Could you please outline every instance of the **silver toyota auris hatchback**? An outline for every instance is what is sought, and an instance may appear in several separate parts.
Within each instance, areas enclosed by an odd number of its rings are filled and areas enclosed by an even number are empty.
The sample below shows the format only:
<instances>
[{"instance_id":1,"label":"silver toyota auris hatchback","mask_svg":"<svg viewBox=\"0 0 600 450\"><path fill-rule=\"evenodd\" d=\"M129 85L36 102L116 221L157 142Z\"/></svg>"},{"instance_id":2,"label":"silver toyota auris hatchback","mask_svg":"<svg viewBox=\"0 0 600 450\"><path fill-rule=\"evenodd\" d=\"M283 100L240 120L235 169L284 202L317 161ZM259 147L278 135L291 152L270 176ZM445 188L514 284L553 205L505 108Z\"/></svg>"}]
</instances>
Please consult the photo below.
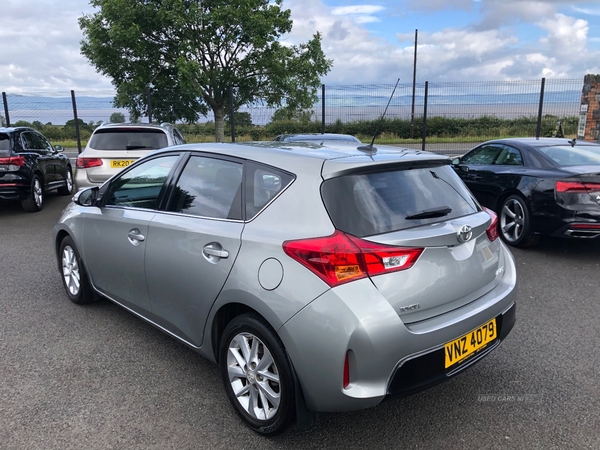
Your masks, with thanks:
<instances>
[{"instance_id":1,"label":"silver toyota auris hatchback","mask_svg":"<svg viewBox=\"0 0 600 450\"><path fill-rule=\"evenodd\" d=\"M350 411L375 406L389 396L408 395L452 377L485 357L505 339L515 322L515 263L498 236L496 214L481 207L451 168L449 159L435 154L392 148L375 148L271 142L246 144L192 144L166 148L140 159L100 186L79 191L56 224L55 241L58 266L68 298L79 304L106 297L218 363L226 392L236 412L249 427L262 434L280 434L295 423L303 427L320 412Z\"/></svg>"}]
</instances>

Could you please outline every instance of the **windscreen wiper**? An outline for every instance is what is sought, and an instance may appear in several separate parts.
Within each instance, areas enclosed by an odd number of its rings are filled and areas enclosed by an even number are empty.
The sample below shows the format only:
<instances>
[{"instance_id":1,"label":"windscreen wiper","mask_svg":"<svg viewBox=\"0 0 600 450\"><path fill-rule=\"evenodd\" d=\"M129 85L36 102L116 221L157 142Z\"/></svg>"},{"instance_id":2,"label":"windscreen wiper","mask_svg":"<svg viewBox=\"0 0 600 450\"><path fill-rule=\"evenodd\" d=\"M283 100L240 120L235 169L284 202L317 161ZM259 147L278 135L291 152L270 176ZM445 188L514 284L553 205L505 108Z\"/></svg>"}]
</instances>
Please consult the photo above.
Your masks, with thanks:
<instances>
[{"instance_id":1,"label":"windscreen wiper","mask_svg":"<svg viewBox=\"0 0 600 450\"><path fill-rule=\"evenodd\" d=\"M405 217L405 220L409 220L422 219L442 217L447 215L453 210L448 206L441 206L439 207L433 208L421 211L415 214L409 215Z\"/></svg>"}]
</instances>

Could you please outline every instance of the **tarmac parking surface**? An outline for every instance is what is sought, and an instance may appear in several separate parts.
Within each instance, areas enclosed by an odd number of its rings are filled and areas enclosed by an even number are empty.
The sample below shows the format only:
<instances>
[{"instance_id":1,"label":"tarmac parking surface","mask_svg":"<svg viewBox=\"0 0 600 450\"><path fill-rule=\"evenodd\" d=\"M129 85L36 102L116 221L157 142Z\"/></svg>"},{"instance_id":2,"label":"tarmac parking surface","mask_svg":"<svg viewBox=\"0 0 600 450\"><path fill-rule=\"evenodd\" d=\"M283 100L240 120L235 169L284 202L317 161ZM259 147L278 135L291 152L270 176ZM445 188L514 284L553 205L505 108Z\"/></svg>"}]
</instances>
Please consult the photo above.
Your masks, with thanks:
<instances>
[{"instance_id":1,"label":"tarmac parking surface","mask_svg":"<svg viewBox=\"0 0 600 450\"><path fill-rule=\"evenodd\" d=\"M391 400L366 411L329 415L304 431L294 431L285 436L268 439L258 436L244 426L232 410L222 387L218 368L178 342L107 300L82 307L71 303L63 291L52 241L52 229L69 198L49 193L44 210L39 213L24 213L18 203L0 203L0 449L286 449L339 448L526 449L600 449L600 241L571 241L544 238L536 248L512 251L517 263L519 277L517 323L505 342L484 360L452 380L408 398Z\"/></svg>"}]
</instances>

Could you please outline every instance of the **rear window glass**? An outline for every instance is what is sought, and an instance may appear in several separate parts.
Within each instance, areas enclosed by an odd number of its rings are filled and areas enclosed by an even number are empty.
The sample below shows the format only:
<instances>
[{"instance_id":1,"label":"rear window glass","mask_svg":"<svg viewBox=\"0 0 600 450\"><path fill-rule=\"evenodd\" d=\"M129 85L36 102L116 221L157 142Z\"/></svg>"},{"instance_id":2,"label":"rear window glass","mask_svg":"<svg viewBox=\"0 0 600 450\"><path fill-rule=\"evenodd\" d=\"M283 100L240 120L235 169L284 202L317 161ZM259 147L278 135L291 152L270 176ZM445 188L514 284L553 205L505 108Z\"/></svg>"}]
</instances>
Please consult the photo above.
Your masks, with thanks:
<instances>
[{"instance_id":1,"label":"rear window glass","mask_svg":"<svg viewBox=\"0 0 600 450\"><path fill-rule=\"evenodd\" d=\"M589 145L585 146L562 146L540 147L539 150L559 165L564 166L589 165L595 165L600 164L600 146L593 146Z\"/></svg>"},{"instance_id":2,"label":"rear window glass","mask_svg":"<svg viewBox=\"0 0 600 450\"><path fill-rule=\"evenodd\" d=\"M11 149L11 144L10 135L6 133L0 133L0 155L5 156L9 154Z\"/></svg>"},{"instance_id":3,"label":"rear window glass","mask_svg":"<svg viewBox=\"0 0 600 450\"><path fill-rule=\"evenodd\" d=\"M336 228L355 236L362 237L390 232L438 222L471 214L479 210L468 190L449 165L407 169L373 173L348 175L325 181L322 186L322 194L325 205ZM422 212L438 211L440 214L429 214L436 217L424 217ZM423 217L413 217L419 214Z\"/></svg>"},{"instance_id":4,"label":"rear window glass","mask_svg":"<svg viewBox=\"0 0 600 450\"><path fill-rule=\"evenodd\" d=\"M111 129L99 130L91 137L89 145L91 148L99 150L135 150L160 149L168 146L167 134L160 130Z\"/></svg>"}]
</instances>

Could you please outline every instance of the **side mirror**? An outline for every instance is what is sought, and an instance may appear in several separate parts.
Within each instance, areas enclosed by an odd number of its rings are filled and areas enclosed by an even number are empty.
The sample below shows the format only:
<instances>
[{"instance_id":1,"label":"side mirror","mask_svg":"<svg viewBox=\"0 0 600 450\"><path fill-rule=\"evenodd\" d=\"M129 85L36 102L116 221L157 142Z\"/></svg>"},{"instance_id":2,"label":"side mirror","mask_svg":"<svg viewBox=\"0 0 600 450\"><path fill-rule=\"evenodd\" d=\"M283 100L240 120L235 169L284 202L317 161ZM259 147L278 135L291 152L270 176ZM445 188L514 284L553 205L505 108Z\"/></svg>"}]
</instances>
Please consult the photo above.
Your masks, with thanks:
<instances>
[{"instance_id":1,"label":"side mirror","mask_svg":"<svg viewBox=\"0 0 600 450\"><path fill-rule=\"evenodd\" d=\"M99 194L99 187L93 187L81 190L76 193L73 198L74 203L84 207L91 206L95 206L97 202Z\"/></svg>"},{"instance_id":2,"label":"side mirror","mask_svg":"<svg viewBox=\"0 0 600 450\"><path fill-rule=\"evenodd\" d=\"M57 146L54 146L55 151L60 152L64 152L64 147L59 145L55 145Z\"/></svg>"}]
</instances>

